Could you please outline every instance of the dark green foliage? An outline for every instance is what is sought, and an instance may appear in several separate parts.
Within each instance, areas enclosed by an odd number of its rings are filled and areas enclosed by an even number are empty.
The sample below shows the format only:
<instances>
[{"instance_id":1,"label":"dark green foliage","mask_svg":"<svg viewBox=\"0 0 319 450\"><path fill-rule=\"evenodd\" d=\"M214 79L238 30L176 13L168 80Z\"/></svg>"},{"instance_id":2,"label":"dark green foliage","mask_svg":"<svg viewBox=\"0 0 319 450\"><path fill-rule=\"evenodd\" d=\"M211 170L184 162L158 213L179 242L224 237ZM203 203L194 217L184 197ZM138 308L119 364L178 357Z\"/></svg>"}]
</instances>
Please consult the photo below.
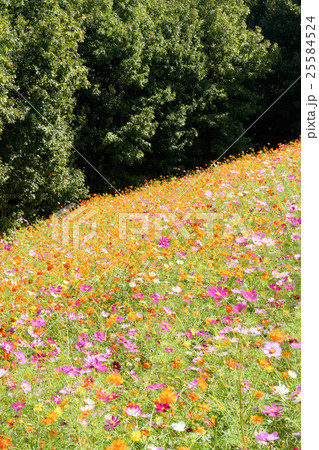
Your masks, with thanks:
<instances>
[{"instance_id":1,"label":"dark green foliage","mask_svg":"<svg viewBox=\"0 0 319 450\"><path fill-rule=\"evenodd\" d=\"M275 99L301 75L301 13L300 0L249 0L250 12L247 21L250 28L260 27L265 38L273 44L278 44L278 51L273 64L274 71L264 80L259 83L259 87L262 97L260 104L260 112L264 111ZM301 83L299 80L285 95L265 116L262 121L252 129L250 134L256 146L269 143L273 146L280 142L291 140L299 136L301 128L301 104L300 100L301 92Z\"/></svg>"},{"instance_id":2,"label":"dark green foliage","mask_svg":"<svg viewBox=\"0 0 319 450\"><path fill-rule=\"evenodd\" d=\"M86 153L91 162L118 187L136 184L149 177L175 173L178 169L189 169L214 159L244 130L243 125L248 118L253 116L260 96L257 91L256 79L265 75L269 69L272 53L268 52L269 44L264 41L260 32L247 29L245 20L249 10L241 0L225 2L215 1L149 0L145 1L122 1L112 2L98 2L86 4L86 39L80 47L80 53L89 68L90 90L79 92L77 110L80 117L80 130L76 143L82 152ZM94 191L102 191L107 187L92 172L89 182ZM236 147L243 148L245 139Z\"/></svg>"},{"instance_id":3,"label":"dark green foliage","mask_svg":"<svg viewBox=\"0 0 319 450\"><path fill-rule=\"evenodd\" d=\"M5 176L0 177L1 208L2 214L0 228L4 229L9 224L18 224L20 217L31 219L35 214L40 216L48 214L59 207L58 202L63 203L73 200L85 194L83 174L72 163L73 156L72 145L74 133L72 126L73 109L75 101L74 91L85 85L86 71L77 53L77 45L84 37L79 19L69 6L69 1L59 2L52 0L37 0L37 2L16 1L1 5L5 13L1 19L10 32L1 34L1 48L7 50L1 54L2 63L0 71L4 79L1 94L2 133L0 137L0 152ZM40 115L17 94L18 90L36 109Z\"/></svg>"}]
</instances>

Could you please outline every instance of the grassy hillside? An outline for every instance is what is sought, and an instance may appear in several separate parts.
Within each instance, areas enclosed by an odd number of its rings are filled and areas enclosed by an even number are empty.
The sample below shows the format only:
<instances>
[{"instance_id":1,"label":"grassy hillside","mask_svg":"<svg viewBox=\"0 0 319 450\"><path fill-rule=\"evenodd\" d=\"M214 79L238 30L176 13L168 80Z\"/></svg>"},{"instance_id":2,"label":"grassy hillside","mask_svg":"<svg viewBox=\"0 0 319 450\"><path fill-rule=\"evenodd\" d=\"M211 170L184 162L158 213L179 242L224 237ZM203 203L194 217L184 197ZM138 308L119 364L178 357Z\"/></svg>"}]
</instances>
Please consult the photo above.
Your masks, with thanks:
<instances>
[{"instance_id":1,"label":"grassy hillside","mask_svg":"<svg viewBox=\"0 0 319 450\"><path fill-rule=\"evenodd\" d=\"M0 305L1 312L0 369L0 449L90 449L94 450L155 449L246 449L271 448L291 450L300 446L300 142L294 142L278 148L244 156L179 179L153 182L139 190L114 197L97 195L79 208L15 233L11 239L1 239L0 257L1 269Z\"/></svg>"}]
</instances>

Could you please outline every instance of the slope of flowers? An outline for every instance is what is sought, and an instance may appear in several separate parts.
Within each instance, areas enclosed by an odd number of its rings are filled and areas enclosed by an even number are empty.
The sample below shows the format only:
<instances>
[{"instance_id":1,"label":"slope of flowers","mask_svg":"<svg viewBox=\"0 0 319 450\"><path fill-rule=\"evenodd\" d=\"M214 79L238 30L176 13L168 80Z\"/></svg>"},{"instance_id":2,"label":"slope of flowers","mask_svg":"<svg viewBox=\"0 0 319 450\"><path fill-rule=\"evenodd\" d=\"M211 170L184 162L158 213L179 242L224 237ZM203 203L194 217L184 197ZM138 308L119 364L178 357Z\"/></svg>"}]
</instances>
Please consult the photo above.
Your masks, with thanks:
<instances>
[{"instance_id":1,"label":"slope of flowers","mask_svg":"<svg viewBox=\"0 0 319 450\"><path fill-rule=\"evenodd\" d=\"M0 339L0 449L90 449L99 450L150 449L154 450L245 449L273 448L287 450L300 449L300 141L279 148L244 156L179 179L153 182L143 188L114 197L97 195L79 209L19 231L10 239L2 238L0 252L1 276L0 299L1 318Z\"/></svg>"}]
</instances>

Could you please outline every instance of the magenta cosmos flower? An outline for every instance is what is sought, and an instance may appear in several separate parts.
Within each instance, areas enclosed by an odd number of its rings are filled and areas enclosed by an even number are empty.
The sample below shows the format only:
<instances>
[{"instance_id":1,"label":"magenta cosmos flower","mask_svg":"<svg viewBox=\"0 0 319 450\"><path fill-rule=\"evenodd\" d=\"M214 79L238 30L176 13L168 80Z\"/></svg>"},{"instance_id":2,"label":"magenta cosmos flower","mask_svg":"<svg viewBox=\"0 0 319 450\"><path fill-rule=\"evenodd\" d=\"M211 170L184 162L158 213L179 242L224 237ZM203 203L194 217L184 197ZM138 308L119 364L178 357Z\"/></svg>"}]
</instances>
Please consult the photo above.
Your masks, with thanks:
<instances>
[{"instance_id":1,"label":"magenta cosmos flower","mask_svg":"<svg viewBox=\"0 0 319 450\"><path fill-rule=\"evenodd\" d=\"M90 292L92 290L92 286L90 285L82 285L80 288L80 290L86 292Z\"/></svg>"},{"instance_id":2,"label":"magenta cosmos flower","mask_svg":"<svg viewBox=\"0 0 319 450\"><path fill-rule=\"evenodd\" d=\"M108 431L108 430L112 430L118 425L122 422L121 421L118 416L116 417L109 414L105 416L105 418L107 423L104 427L104 429Z\"/></svg>"},{"instance_id":3,"label":"magenta cosmos flower","mask_svg":"<svg viewBox=\"0 0 319 450\"><path fill-rule=\"evenodd\" d=\"M263 349L264 354L270 358L273 357L277 357L275 358L280 359L282 353L282 349L279 343L277 342L266 342Z\"/></svg>"},{"instance_id":4,"label":"magenta cosmos flower","mask_svg":"<svg viewBox=\"0 0 319 450\"><path fill-rule=\"evenodd\" d=\"M220 287L211 286L207 291L208 295L214 297L214 299L217 305L221 305L221 303L219 302L217 302L217 300L225 298L228 295L227 290Z\"/></svg>"},{"instance_id":5,"label":"magenta cosmos flower","mask_svg":"<svg viewBox=\"0 0 319 450\"><path fill-rule=\"evenodd\" d=\"M281 291L281 287L279 285L275 284L271 284L270 286L269 284L269 288L275 291Z\"/></svg>"},{"instance_id":6,"label":"magenta cosmos flower","mask_svg":"<svg viewBox=\"0 0 319 450\"><path fill-rule=\"evenodd\" d=\"M16 411L18 411L24 407L26 403L22 403L19 402L12 404L12 408Z\"/></svg>"},{"instance_id":7,"label":"magenta cosmos flower","mask_svg":"<svg viewBox=\"0 0 319 450\"><path fill-rule=\"evenodd\" d=\"M159 294L155 293L157 294L150 294L150 298L154 303L158 303L160 301L166 301L166 298L165 298Z\"/></svg>"},{"instance_id":8,"label":"magenta cosmos flower","mask_svg":"<svg viewBox=\"0 0 319 450\"><path fill-rule=\"evenodd\" d=\"M262 410L262 414L267 414L271 417L278 417L282 414L279 411L283 408L274 404L270 406L266 405L264 410Z\"/></svg>"},{"instance_id":9,"label":"magenta cosmos flower","mask_svg":"<svg viewBox=\"0 0 319 450\"><path fill-rule=\"evenodd\" d=\"M102 395L101 400L104 402L108 402L120 397L120 395L118 395L113 392L110 394Z\"/></svg>"},{"instance_id":10,"label":"magenta cosmos flower","mask_svg":"<svg viewBox=\"0 0 319 450\"><path fill-rule=\"evenodd\" d=\"M169 403L157 403L155 410L155 411L164 413L170 410L171 407Z\"/></svg>"},{"instance_id":11,"label":"magenta cosmos flower","mask_svg":"<svg viewBox=\"0 0 319 450\"><path fill-rule=\"evenodd\" d=\"M161 238L160 238L158 242L158 246L165 248L171 247L170 246L170 241L167 237L163 237Z\"/></svg>"},{"instance_id":12,"label":"magenta cosmos flower","mask_svg":"<svg viewBox=\"0 0 319 450\"><path fill-rule=\"evenodd\" d=\"M274 432L270 434L266 432L260 431L259 434L256 430L255 432L255 436L259 444L267 445L268 443L269 442L279 439L278 434L278 432Z\"/></svg>"}]
</instances>

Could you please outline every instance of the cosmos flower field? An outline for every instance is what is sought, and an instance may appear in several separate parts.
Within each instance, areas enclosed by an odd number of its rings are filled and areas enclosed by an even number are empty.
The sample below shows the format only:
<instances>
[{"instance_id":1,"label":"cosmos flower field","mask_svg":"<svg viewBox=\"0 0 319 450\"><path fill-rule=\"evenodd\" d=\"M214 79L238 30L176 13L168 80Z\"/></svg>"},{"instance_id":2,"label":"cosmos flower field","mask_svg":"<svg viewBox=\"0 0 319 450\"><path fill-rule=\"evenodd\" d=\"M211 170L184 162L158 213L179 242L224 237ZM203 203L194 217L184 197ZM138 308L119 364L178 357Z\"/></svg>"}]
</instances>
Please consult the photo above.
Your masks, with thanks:
<instances>
[{"instance_id":1,"label":"cosmos flower field","mask_svg":"<svg viewBox=\"0 0 319 450\"><path fill-rule=\"evenodd\" d=\"M300 156L300 141L244 155L179 178L153 181L141 188L114 196L95 196L75 210L17 231L9 238L4 235L0 242L0 308L1 312L0 345L0 449L75 449L114 450L137 449L163 450L300 449ZM77 215L72 222L74 212L83 214L81 221Z\"/></svg>"}]
</instances>

